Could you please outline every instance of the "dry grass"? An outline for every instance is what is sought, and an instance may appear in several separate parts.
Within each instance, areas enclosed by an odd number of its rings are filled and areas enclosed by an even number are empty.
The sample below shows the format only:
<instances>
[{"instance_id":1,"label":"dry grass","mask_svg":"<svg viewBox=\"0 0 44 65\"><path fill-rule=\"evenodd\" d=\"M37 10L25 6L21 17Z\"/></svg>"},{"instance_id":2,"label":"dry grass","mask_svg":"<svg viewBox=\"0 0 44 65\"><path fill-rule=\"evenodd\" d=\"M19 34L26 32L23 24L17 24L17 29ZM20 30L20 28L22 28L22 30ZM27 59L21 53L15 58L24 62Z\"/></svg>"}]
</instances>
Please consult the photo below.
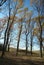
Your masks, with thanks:
<instances>
[{"instance_id":1,"label":"dry grass","mask_svg":"<svg viewBox=\"0 0 44 65\"><path fill-rule=\"evenodd\" d=\"M33 52L33 53L32 57L29 51L26 57L25 53L25 49L24 51L22 50L21 49L18 53L18 56L16 56L16 49L12 49L14 48L10 49L10 51L5 53L5 54L4 58L1 58L0 56L0 65L44 65L44 57L42 58L40 58L39 52L34 51L36 52ZM0 51L0 55L1 57L1 53Z\"/></svg>"}]
</instances>

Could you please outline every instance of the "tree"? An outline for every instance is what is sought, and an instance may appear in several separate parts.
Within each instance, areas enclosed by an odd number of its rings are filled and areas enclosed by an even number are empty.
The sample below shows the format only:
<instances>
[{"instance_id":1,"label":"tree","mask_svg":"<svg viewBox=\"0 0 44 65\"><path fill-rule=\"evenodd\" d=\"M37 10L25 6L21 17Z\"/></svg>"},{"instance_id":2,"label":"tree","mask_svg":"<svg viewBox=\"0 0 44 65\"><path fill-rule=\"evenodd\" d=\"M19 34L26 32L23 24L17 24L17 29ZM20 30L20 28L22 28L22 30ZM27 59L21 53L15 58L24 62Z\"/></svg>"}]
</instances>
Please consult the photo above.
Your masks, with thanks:
<instances>
[{"instance_id":1,"label":"tree","mask_svg":"<svg viewBox=\"0 0 44 65\"><path fill-rule=\"evenodd\" d=\"M31 35L31 45L30 43L31 49L31 56L32 54L32 48L33 44L32 46L33 38L33 31L34 25L34 21L31 21L33 15L33 11L30 11L29 14L29 21L30 19L29 23L28 28L30 27L29 32Z\"/></svg>"},{"instance_id":2,"label":"tree","mask_svg":"<svg viewBox=\"0 0 44 65\"><path fill-rule=\"evenodd\" d=\"M40 26L40 54L42 58L42 26L41 25L40 14L41 16L43 11L44 7L43 9L44 4L44 0L30 0L30 2L34 9L38 12L38 16L40 16L38 18Z\"/></svg>"},{"instance_id":3,"label":"tree","mask_svg":"<svg viewBox=\"0 0 44 65\"><path fill-rule=\"evenodd\" d=\"M31 28L30 32L31 36L31 45L30 43L31 47L31 54L32 56L32 52L33 42L33 30L35 22L33 20L30 25L30 30Z\"/></svg>"},{"instance_id":4,"label":"tree","mask_svg":"<svg viewBox=\"0 0 44 65\"><path fill-rule=\"evenodd\" d=\"M26 31L22 32L25 33L26 36L26 55L27 55L27 48L29 47L27 45L28 45L28 40L27 40L28 35L27 35L27 25L26 25L26 21L25 21L26 20L26 12L28 10L28 8L24 8L23 10L19 10L18 13L20 13L22 19L22 21L21 21L22 23L25 22L25 25L24 24ZM22 31L22 26L21 26L21 30L20 30L19 36L21 35L21 31ZM18 48L19 44L17 45L17 48ZM19 40L18 42L20 41L20 39ZM22 13L23 12L23 14ZM22 14L22 15L21 14ZM27 17L28 18L28 17ZM20 37L19 37L20 38ZM18 49L17 50L18 50Z\"/></svg>"},{"instance_id":5,"label":"tree","mask_svg":"<svg viewBox=\"0 0 44 65\"><path fill-rule=\"evenodd\" d=\"M8 40L8 37L6 37L10 34L7 34L8 29L9 25L10 15L10 0L9 3L9 16L8 20L7 27L5 31L4 38L4 43L2 53L1 57L3 57L4 53L5 53Z\"/></svg>"},{"instance_id":6,"label":"tree","mask_svg":"<svg viewBox=\"0 0 44 65\"><path fill-rule=\"evenodd\" d=\"M28 31L26 21L26 13L28 10L28 8L24 8L24 16L23 21L25 22L25 26L26 32L25 30L26 40L26 54L27 56L28 46L28 38L27 40L28 35Z\"/></svg>"},{"instance_id":7,"label":"tree","mask_svg":"<svg viewBox=\"0 0 44 65\"><path fill-rule=\"evenodd\" d=\"M33 14L33 12L32 11L28 11L28 8L24 8L24 14L23 21L25 22L25 26L24 24L26 31L25 30L26 40L26 54L27 56L28 46L28 36L30 32L30 27L29 29L30 26L31 18Z\"/></svg>"},{"instance_id":8,"label":"tree","mask_svg":"<svg viewBox=\"0 0 44 65\"><path fill-rule=\"evenodd\" d=\"M29 32L31 35L31 45L30 43L31 47L31 56L32 54L32 41L33 43L32 39L33 41L33 37L32 33L34 25L34 21L31 21L33 15L33 11L28 11L30 12L27 12L26 16L28 20L26 24L28 24L28 26L27 31L28 29L27 33L28 32L26 37L28 38ZM28 40L26 41L28 42ZM28 43L27 44L28 47ZM32 24L31 25L31 23L32 23Z\"/></svg>"},{"instance_id":9,"label":"tree","mask_svg":"<svg viewBox=\"0 0 44 65\"><path fill-rule=\"evenodd\" d=\"M17 5L17 1L19 4L20 2L16 0L15 2L16 2L14 6L13 13L13 15L12 22L10 22L11 10L10 5L11 1L9 1L9 15L8 19L7 28L6 27L4 38L5 36L4 41L3 49L2 56L2 58L6 50L8 43L10 32L12 25L14 21L14 18L17 12L17 11L20 7L20 4L18 9ZM21 1L22 0L20 0L20 1ZM14 2L14 1L13 0L13 2ZM12 4L13 4L13 3L12 2Z\"/></svg>"}]
</instances>

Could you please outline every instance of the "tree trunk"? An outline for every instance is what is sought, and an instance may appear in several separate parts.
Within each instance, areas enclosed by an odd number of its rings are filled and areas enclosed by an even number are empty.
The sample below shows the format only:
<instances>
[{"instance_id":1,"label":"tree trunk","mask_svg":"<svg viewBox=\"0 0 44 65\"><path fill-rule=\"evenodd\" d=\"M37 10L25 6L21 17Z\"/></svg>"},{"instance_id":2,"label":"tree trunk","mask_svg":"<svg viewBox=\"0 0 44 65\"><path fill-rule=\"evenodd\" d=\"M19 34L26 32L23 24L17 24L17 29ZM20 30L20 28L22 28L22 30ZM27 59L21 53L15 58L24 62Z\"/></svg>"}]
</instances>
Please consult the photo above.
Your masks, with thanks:
<instances>
[{"instance_id":1,"label":"tree trunk","mask_svg":"<svg viewBox=\"0 0 44 65\"><path fill-rule=\"evenodd\" d=\"M18 55L19 45L20 39L22 28L22 23L21 26L18 39L17 46L16 55Z\"/></svg>"},{"instance_id":2,"label":"tree trunk","mask_svg":"<svg viewBox=\"0 0 44 65\"><path fill-rule=\"evenodd\" d=\"M26 36L26 54L27 56L28 46L27 35Z\"/></svg>"},{"instance_id":3,"label":"tree trunk","mask_svg":"<svg viewBox=\"0 0 44 65\"><path fill-rule=\"evenodd\" d=\"M5 31L4 38L4 42L2 52L2 54L1 56L2 58L5 53L6 49L5 50L7 39L7 32L9 24L9 20L7 26L7 27Z\"/></svg>"},{"instance_id":4,"label":"tree trunk","mask_svg":"<svg viewBox=\"0 0 44 65\"><path fill-rule=\"evenodd\" d=\"M31 56L32 54L32 38L31 40Z\"/></svg>"},{"instance_id":5,"label":"tree trunk","mask_svg":"<svg viewBox=\"0 0 44 65\"><path fill-rule=\"evenodd\" d=\"M31 56L32 54L32 46L33 38L32 31L31 33Z\"/></svg>"},{"instance_id":6,"label":"tree trunk","mask_svg":"<svg viewBox=\"0 0 44 65\"><path fill-rule=\"evenodd\" d=\"M43 52L44 50L44 45L43 47Z\"/></svg>"},{"instance_id":7,"label":"tree trunk","mask_svg":"<svg viewBox=\"0 0 44 65\"><path fill-rule=\"evenodd\" d=\"M42 28L41 26L40 35L40 55L42 58Z\"/></svg>"},{"instance_id":8,"label":"tree trunk","mask_svg":"<svg viewBox=\"0 0 44 65\"><path fill-rule=\"evenodd\" d=\"M9 53L10 45L10 44L8 44L8 51Z\"/></svg>"},{"instance_id":9,"label":"tree trunk","mask_svg":"<svg viewBox=\"0 0 44 65\"><path fill-rule=\"evenodd\" d=\"M38 19L39 17L38 21L39 19L40 29L40 55L42 58L42 27L40 17L40 15L39 15ZM40 14L40 12L38 13Z\"/></svg>"}]
</instances>

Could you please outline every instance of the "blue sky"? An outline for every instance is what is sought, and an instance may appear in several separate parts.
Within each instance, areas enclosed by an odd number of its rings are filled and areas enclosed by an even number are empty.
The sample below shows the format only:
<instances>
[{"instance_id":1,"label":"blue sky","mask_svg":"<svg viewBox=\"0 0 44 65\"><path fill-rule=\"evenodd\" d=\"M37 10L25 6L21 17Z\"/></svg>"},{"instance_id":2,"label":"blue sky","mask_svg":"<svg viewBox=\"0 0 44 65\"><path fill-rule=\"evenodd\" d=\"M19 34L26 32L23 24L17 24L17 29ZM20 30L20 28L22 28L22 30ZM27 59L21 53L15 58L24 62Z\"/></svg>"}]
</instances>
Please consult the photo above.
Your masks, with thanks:
<instances>
[{"instance_id":1,"label":"blue sky","mask_svg":"<svg viewBox=\"0 0 44 65\"><path fill-rule=\"evenodd\" d=\"M35 17L37 16L37 10L36 12L30 4L30 0L25 0L25 7L28 7L29 11L32 10L34 15L32 16Z\"/></svg>"},{"instance_id":2,"label":"blue sky","mask_svg":"<svg viewBox=\"0 0 44 65\"><path fill-rule=\"evenodd\" d=\"M24 7L28 7L29 12L31 10L33 10L34 15L33 16L33 17L37 16L37 12L30 6L30 0L25 0ZM9 8L5 7L5 11L7 12L2 12L0 11L0 18L4 17L5 15L6 17L6 13L8 16L8 12L7 9ZM1 6L0 9L3 8L4 8L4 7L6 3L5 3L2 8ZM7 4L7 6L8 6L8 5Z\"/></svg>"}]
</instances>

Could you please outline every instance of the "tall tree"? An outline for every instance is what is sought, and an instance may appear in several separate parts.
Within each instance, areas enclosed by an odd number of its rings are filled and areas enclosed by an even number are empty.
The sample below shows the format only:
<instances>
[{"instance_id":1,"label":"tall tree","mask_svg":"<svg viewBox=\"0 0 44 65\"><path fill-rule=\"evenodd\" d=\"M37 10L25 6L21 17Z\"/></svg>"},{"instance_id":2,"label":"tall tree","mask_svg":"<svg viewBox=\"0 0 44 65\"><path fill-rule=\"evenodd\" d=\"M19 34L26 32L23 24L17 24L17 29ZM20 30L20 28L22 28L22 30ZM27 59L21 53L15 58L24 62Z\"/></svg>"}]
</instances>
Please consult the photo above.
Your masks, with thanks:
<instances>
[{"instance_id":1,"label":"tall tree","mask_svg":"<svg viewBox=\"0 0 44 65\"><path fill-rule=\"evenodd\" d=\"M34 9L38 12L38 16L40 16L38 18L40 26L40 54L42 58L42 26L41 25L40 14L41 16L43 11L44 7L43 9L44 4L44 0L30 0L30 2Z\"/></svg>"},{"instance_id":2,"label":"tall tree","mask_svg":"<svg viewBox=\"0 0 44 65\"><path fill-rule=\"evenodd\" d=\"M33 38L33 34L31 33L33 33L34 21L31 21L33 15L33 11L31 11L27 14L29 15L29 19L28 30L28 35L30 32L31 36L31 45L30 43L31 49L31 56L32 54L32 48Z\"/></svg>"},{"instance_id":3,"label":"tall tree","mask_svg":"<svg viewBox=\"0 0 44 65\"><path fill-rule=\"evenodd\" d=\"M2 58L6 49L6 45L7 37L7 33L9 25L10 15L10 0L9 3L9 16L8 20L7 27L5 31L4 38L4 43L2 53L1 57L2 55Z\"/></svg>"},{"instance_id":4,"label":"tall tree","mask_svg":"<svg viewBox=\"0 0 44 65\"><path fill-rule=\"evenodd\" d=\"M26 13L28 10L28 8L24 8L24 16L23 21L25 22L25 26L26 32L25 30L26 40L26 54L27 56L28 46L28 38L27 40L28 35L28 31L26 21Z\"/></svg>"},{"instance_id":5,"label":"tall tree","mask_svg":"<svg viewBox=\"0 0 44 65\"><path fill-rule=\"evenodd\" d=\"M3 49L2 56L3 56L7 47L9 38L10 30L12 25L14 21L14 18L17 12L17 9L21 8L20 7L21 3L19 6L19 8L17 7L17 5L18 7L17 2L20 3L19 1L19 0L18 1L16 0L15 1L13 12L13 15L12 22L10 22L11 10L11 9L10 5L11 1L9 1L9 14L7 26L5 33L5 34L4 38L5 36L4 41ZM20 1L21 1L22 0L20 0ZM13 0L13 2L14 2L14 1Z\"/></svg>"},{"instance_id":6,"label":"tall tree","mask_svg":"<svg viewBox=\"0 0 44 65\"><path fill-rule=\"evenodd\" d=\"M27 37L26 35L27 39L30 32L31 35L31 55L32 53L32 41L33 39L32 32L34 24L34 22L31 22L32 17L33 15L33 11L30 11L26 13L26 16L27 20L28 20L26 24L28 24L27 33ZM26 41L28 42L28 40ZM28 47L28 43L27 44ZM32 24L31 25L31 23L32 23Z\"/></svg>"}]
</instances>

